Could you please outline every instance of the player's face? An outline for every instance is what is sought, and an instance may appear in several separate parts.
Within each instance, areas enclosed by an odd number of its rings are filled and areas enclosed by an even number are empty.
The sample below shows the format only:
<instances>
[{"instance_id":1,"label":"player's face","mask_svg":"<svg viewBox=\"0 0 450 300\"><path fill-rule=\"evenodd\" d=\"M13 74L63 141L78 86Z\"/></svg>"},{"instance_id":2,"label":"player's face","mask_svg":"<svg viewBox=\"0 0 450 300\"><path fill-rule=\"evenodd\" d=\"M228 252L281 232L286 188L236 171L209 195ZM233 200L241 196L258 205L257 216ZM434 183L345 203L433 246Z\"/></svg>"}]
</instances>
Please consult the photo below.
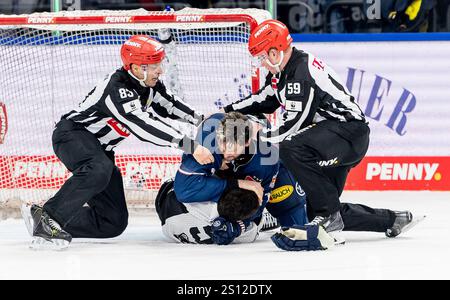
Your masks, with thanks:
<instances>
[{"instance_id":1,"label":"player's face","mask_svg":"<svg viewBox=\"0 0 450 300\"><path fill-rule=\"evenodd\" d=\"M222 142L219 144L219 148L222 153L224 157L224 161L227 162L231 162L233 161L243 154L244 154L245 150L248 145L240 145L236 143L228 143Z\"/></svg>"},{"instance_id":2,"label":"player's face","mask_svg":"<svg viewBox=\"0 0 450 300\"><path fill-rule=\"evenodd\" d=\"M162 63L145 65L141 66L142 78L146 78L144 76L144 72L147 73L147 78L145 82L146 86L150 87L154 87L158 81L160 76L163 74L163 67L162 62L160 62Z\"/></svg>"}]
</instances>

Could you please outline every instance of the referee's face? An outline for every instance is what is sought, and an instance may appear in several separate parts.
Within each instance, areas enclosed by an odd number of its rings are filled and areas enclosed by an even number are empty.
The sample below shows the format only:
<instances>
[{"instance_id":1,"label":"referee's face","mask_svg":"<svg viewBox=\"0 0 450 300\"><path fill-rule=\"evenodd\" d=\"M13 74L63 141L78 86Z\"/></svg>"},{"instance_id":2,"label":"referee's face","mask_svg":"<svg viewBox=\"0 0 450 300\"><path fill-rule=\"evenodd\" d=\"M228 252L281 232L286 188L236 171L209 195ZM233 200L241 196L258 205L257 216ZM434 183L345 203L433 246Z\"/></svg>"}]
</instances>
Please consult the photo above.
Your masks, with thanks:
<instances>
[{"instance_id":1,"label":"referee's face","mask_svg":"<svg viewBox=\"0 0 450 300\"><path fill-rule=\"evenodd\" d=\"M158 81L160 76L162 75L163 71L162 63L160 63L156 64L148 65L146 69L147 73L147 79L145 82L145 84L149 87L154 87Z\"/></svg>"},{"instance_id":2,"label":"referee's face","mask_svg":"<svg viewBox=\"0 0 450 300\"><path fill-rule=\"evenodd\" d=\"M276 74L279 72L266 61L268 60L264 60L262 63L262 66L267 69L270 73L275 75Z\"/></svg>"},{"instance_id":3,"label":"referee's face","mask_svg":"<svg viewBox=\"0 0 450 300\"><path fill-rule=\"evenodd\" d=\"M136 66L133 73L135 74L135 76L142 80L146 78L144 82L146 86L150 87L154 87L158 81L160 76L163 74L163 68L162 63L157 63L159 64L153 64L145 65L139 66L141 67Z\"/></svg>"}]
</instances>

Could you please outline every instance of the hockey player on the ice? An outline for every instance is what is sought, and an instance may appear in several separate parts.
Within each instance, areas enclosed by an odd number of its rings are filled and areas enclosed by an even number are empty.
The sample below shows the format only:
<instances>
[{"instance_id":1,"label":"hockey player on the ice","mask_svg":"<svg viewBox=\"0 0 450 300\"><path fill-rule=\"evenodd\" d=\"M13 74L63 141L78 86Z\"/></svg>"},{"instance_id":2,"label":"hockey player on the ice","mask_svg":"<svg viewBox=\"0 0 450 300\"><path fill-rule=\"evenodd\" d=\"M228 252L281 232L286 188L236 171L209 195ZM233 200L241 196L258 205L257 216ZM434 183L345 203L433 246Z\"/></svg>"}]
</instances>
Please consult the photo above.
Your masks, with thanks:
<instances>
[{"instance_id":1,"label":"hockey player on the ice","mask_svg":"<svg viewBox=\"0 0 450 300\"><path fill-rule=\"evenodd\" d=\"M255 224L261 224L264 207L281 222L281 226L303 225L307 222L304 194L299 184L294 182L292 176L280 165L277 149L269 144L258 144L252 137L252 130L253 126L248 118L238 113L225 114L216 114L205 120L199 130L197 141L211 150L215 158L214 164L200 166L191 155L184 155L181 165L174 182L174 191L168 198L160 192L158 203L165 202L165 213L160 213L164 232L171 237L186 239L189 235L188 229L195 232L201 231L205 239L217 244L224 245L231 243L245 232L244 242L255 238L254 233L258 232ZM238 199L239 188L252 191L259 195L260 202L258 210L249 217L243 218L239 213L243 205ZM329 236L316 225L312 225L318 232L309 236L309 240L303 241L302 247L306 250L315 250L326 248L325 243L317 242ZM169 201L182 203L171 205ZM272 202L268 202L274 192ZM196 222L204 225L195 226ZM246 234L250 230L252 234ZM187 221L184 225L182 220ZM171 210L172 205L175 209Z\"/></svg>"},{"instance_id":2,"label":"hockey player on the ice","mask_svg":"<svg viewBox=\"0 0 450 300\"><path fill-rule=\"evenodd\" d=\"M183 203L178 200L175 194L172 181L164 183L160 190L156 199L156 209L162 223L162 229L165 236L176 242L187 243L210 244L249 243L255 241L261 231L271 230L281 226L303 225L307 222L305 204L305 195L300 186L292 181L292 177L282 165L271 195L271 200L266 206L272 213L278 216L278 220L265 210L263 214L259 213L264 208L254 192L242 189L236 189L225 191L218 201L187 202ZM226 231L222 230L223 226L227 226ZM214 230L216 236L212 235Z\"/></svg>"},{"instance_id":3,"label":"hockey player on the ice","mask_svg":"<svg viewBox=\"0 0 450 300\"><path fill-rule=\"evenodd\" d=\"M197 125L203 118L178 97L172 94L159 79L163 71L162 65L165 54L163 47L158 41L142 35L132 37L121 46L121 54L123 67L108 76L90 92L78 108L63 116L55 128L52 139L55 154L73 174L55 195L42 207L35 205L31 206L31 222L26 218L27 224L35 238L33 245L37 247L41 243L59 248L67 247L73 238L110 238L118 236L126 229L128 222L128 213L121 173L114 161L114 148L131 134L143 141L164 147L178 148L191 153L200 164L211 163L213 158L210 152L165 122L161 118L169 118Z\"/></svg>"},{"instance_id":4,"label":"hockey player on the ice","mask_svg":"<svg viewBox=\"0 0 450 300\"><path fill-rule=\"evenodd\" d=\"M229 206L234 206L233 215L236 219L231 219L228 215L226 220L235 227L230 227L230 230L237 230L235 238L230 238L229 243L250 243L255 241L258 236L259 232L258 224L249 220L246 224L242 223L246 230L242 233L239 225L242 221L254 215L258 210L261 204L254 192L242 189L231 190L224 193L218 202L211 201L187 203L180 202L176 197L173 186L173 180L164 183L160 189L155 202L156 210L161 222L163 234L170 240L183 243L200 244L214 244L215 242L212 237L212 229L213 221L218 218Z\"/></svg>"},{"instance_id":5,"label":"hockey player on the ice","mask_svg":"<svg viewBox=\"0 0 450 300\"><path fill-rule=\"evenodd\" d=\"M252 33L249 40L249 50L252 56L256 57L270 73L267 77L265 85L259 92L224 108L225 112L236 111L246 114L273 113L281 106L285 111L283 123L278 127L263 130L262 140L280 145L280 159L302 185L308 196L308 215L312 224L320 224L329 232L338 232L344 229L344 222L340 212L341 208L340 199L348 174L364 157L368 148L370 130L364 115L355 100L336 73L320 59L308 53L292 47L292 39L286 26L277 20L267 20L260 24ZM407 211L390 216L398 223L406 225L412 222L412 215ZM399 234L398 229L393 229L386 235L393 236Z\"/></svg>"},{"instance_id":6,"label":"hockey player on the ice","mask_svg":"<svg viewBox=\"0 0 450 300\"><path fill-rule=\"evenodd\" d=\"M183 156L183 163L177 176L178 192L184 203L180 203L173 190L173 182L169 187L161 189L157 199L157 210L163 225L163 232L170 238L184 242L203 241L199 236L211 243L215 240L216 243L225 244L230 242L240 234L239 223L246 229L245 223L237 222L243 219L241 210L248 212L253 206L246 206L245 202L237 200L225 199L228 191L218 184L226 180L249 178L268 184L276 173L276 163L268 163L263 159L271 156L258 152L249 154L248 148L246 154L232 153L227 152L229 162L226 166L226 170L216 171L220 178L206 175L212 173L213 166L197 166L194 160L187 155ZM280 162L278 174L275 185L271 191L271 201L266 205L271 214L277 217L283 227L295 227L291 230L285 230L273 237L274 244L286 250L305 250L305 240L295 241L287 237L294 232L300 232L305 230L306 217L304 207L306 197L300 185ZM386 209L375 209L359 204L342 203L340 208L346 231L363 231L382 232L391 237L396 236L413 223L409 223L410 212L396 213ZM198 135L202 134L202 140L197 140L205 145L207 141L218 162L222 159L223 154L217 153L215 147L211 142L216 140L215 135L211 136L220 126L219 122L228 118L234 120L244 117L232 114L226 117L221 114L215 114L202 125ZM246 234L244 241L251 241L257 231L252 231L252 234ZM211 227L212 221L218 214L223 218L217 218L216 226ZM277 157L276 148L268 150L273 154ZM217 201L211 201L218 197L219 209L217 209ZM257 215L261 216L263 205ZM251 230L256 228L250 221L251 226ZM226 230L219 230L225 224ZM267 190L272 189L269 183ZM290 242L296 246L289 246ZM252 141L255 149L256 144Z\"/></svg>"}]
</instances>

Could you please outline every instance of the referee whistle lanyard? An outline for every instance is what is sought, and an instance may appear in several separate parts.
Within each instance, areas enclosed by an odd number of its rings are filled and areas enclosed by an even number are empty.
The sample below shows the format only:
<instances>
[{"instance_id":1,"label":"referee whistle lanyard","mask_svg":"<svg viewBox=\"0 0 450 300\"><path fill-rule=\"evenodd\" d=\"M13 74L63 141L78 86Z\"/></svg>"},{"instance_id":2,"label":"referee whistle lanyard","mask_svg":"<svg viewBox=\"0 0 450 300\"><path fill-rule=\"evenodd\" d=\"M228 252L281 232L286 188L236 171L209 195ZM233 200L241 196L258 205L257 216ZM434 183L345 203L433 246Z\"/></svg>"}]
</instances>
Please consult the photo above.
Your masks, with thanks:
<instances>
[{"instance_id":1,"label":"referee whistle lanyard","mask_svg":"<svg viewBox=\"0 0 450 300\"><path fill-rule=\"evenodd\" d=\"M285 106L280 99L281 99L281 95L279 93L278 86L280 79L277 77L281 74L279 73L272 75L271 84L271 86L272 88L279 97L277 97L277 99L283 109L285 109Z\"/></svg>"},{"instance_id":2,"label":"referee whistle lanyard","mask_svg":"<svg viewBox=\"0 0 450 300\"><path fill-rule=\"evenodd\" d=\"M133 78L139 82L142 87L147 87L145 83L145 80L146 82L148 75L147 77L147 73L145 70L144 75L144 79L142 79L142 80L138 78L133 74L131 70L128 70L128 74Z\"/></svg>"},{"instance_id":3,"label":"referee whistle lanyard","mask_svg":"<svg viewBox=\"0 0 450 300\"><path fill-rule=\"evenodd\" d=\"M266 59L266 62L270 67L275 68L275 69L277 72L278 75L281 71L281 68L280 68L284 58L284 51L280 51L280 57L281 55L279 62L275 64L272 64L269 59Z\"/></svg>"}]
</instances>

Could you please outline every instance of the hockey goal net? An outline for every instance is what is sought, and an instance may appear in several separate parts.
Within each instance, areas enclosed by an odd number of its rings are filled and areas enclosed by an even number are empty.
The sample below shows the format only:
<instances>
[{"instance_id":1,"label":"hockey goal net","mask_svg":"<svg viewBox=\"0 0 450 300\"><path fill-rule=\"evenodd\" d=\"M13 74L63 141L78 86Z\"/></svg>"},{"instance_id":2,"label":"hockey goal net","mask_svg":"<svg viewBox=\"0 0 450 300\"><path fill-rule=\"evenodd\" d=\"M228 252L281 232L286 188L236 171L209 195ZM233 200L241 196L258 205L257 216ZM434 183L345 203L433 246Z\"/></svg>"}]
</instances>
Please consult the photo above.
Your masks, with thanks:
<instances>
[{"instance_id":1,"label":"hockey goal net","mask_svg":"<svg viewBox=\"0 0 450 300\"><path fill-rule=\"evenodd\" d=\"M220 107L247 95L259 87L258 71L253 66L247 48L249 33L257 24L270 17L267 11L252 9L232 9L212 10L185 9L176 12L120 11L91 11L48 13L14 16L0 15L0 75L0 124L2 131L0 150L0 207L15 208L23 201L32 202L44 202L55 193L70 175L63 165L53 154L51 139L53 127L63 114L73 109L103 77L121 66L119 51L121 44L132 35L144 34L157 38L171 36L172 42L165 44L168 60L163 80L168 87L183 98L197 110L205 114L215 112ZM180 153L174 150L158 147L130 138L116 149L116 162L123 174L127 200L130 208L150 207L162 180L175 175L180 159ZM186 132L195 129L179 127Z\"/></svg>"}]
</instances>

